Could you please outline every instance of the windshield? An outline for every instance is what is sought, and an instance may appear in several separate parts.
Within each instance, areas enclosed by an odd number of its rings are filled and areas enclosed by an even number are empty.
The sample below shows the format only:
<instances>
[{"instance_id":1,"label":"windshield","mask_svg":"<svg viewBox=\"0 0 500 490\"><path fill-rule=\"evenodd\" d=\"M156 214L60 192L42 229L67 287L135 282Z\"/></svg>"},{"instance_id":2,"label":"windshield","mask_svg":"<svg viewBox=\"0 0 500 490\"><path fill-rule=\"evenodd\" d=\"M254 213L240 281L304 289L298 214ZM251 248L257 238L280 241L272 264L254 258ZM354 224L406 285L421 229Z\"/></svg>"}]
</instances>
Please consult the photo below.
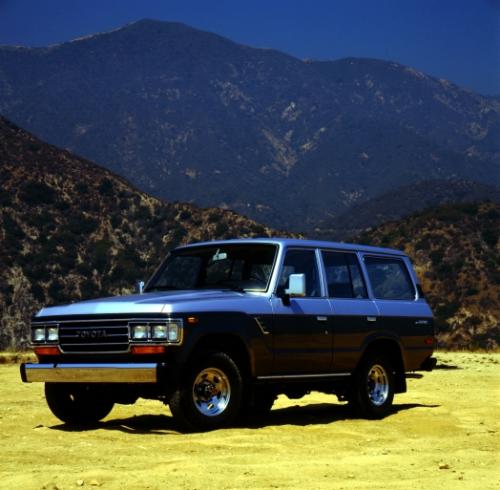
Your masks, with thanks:
<instances>
[{"instance_id":1,"label":"windshield","mask_svg":"<svg viewBox=\"0 0 500 490\"><path fill-rule=\"evenodd\" d=\"M241 291L265 291L268 286L278 246L267 244L231 244L189 248L175 251L167 258L148 285L145 291L164 290L211 289L229 289Z\"/></svg>"}]
</instances>

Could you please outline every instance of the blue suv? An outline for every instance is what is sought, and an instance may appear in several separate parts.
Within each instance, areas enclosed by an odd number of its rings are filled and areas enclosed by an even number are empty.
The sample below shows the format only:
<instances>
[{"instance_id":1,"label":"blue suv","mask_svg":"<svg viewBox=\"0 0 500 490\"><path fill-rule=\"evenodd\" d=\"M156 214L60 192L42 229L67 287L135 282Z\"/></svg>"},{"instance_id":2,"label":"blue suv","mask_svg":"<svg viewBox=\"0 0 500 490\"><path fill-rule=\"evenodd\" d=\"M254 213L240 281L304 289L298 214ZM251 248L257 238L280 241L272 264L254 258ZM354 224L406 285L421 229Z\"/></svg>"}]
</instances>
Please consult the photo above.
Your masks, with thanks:
<instances>
[{"instance_id":1,"label":"blue suv","mask_svg":"<svg viewBox=\"0 0 500 490\"><path fill-rule=\"evenodd\" d=\"M21 365L21 375L24 382L44 382L47 402L53 413L64 422L79 426L93 424L108 415L115 403L134 403L138 397L159 399L168 404L176 421L186 430L210 430L234 423L240 415L262 414L270 410L279 393L296 399L314 390L334 394L342 401L347 401L358 415L378 419L390 412L394 394L406 392L406 372L431 369L435 366L433 317L409 258L402 251L360 245L291 239L270 238L215 241L182 246L172 251L138 294L85 301L67 305L43 308L32 320L32 343L39 362Z\"/></svg>"}]
</instances>

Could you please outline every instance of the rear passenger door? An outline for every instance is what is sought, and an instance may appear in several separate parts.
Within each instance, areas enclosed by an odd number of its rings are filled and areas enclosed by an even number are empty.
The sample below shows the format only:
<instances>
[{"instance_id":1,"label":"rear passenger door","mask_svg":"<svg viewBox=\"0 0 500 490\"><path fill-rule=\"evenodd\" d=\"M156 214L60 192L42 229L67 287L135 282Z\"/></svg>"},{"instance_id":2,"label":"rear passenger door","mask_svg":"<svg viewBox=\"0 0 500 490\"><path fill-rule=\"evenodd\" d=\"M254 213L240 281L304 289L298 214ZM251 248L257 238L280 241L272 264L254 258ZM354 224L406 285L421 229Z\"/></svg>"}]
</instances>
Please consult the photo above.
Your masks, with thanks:
<instances>
[{"instance_id":1,"label":"rear passenger door","mask_svg":"<svg viewBox=\"0 0 500 490\"><path fill-rule=\"evenodd\" d=\"M321 275L318 263L317 251L313 249L288 249L281 269L276 295L272 298L273 318L271 327L272 331L274 356L273 365L273 374L303 374L326 373L330 369L332 353L332 334L328 324L331 313L329 302L323 294ZM305 274L306 280L306 297L290 298L290 305L285 305L281 297L284 290L288 288L288 279L291 274Z\"/></svg>"},{"instance_id":2,"label":"rear passenger door","mask_svg":"<svg viewBox=\"0 0 500 490\"><path fill-rule=\"evenodd\" d=\"M325 276L329 300L333 314L330 323L333 333L333 358L332 367L334 371L351 371L356 365L360 357L362 345L367 335L376 327L378 314L377 308L373 300L369 298L367 288L356 252L323 250L321 254L324 266Z\"/></svg>"}]
</instances>

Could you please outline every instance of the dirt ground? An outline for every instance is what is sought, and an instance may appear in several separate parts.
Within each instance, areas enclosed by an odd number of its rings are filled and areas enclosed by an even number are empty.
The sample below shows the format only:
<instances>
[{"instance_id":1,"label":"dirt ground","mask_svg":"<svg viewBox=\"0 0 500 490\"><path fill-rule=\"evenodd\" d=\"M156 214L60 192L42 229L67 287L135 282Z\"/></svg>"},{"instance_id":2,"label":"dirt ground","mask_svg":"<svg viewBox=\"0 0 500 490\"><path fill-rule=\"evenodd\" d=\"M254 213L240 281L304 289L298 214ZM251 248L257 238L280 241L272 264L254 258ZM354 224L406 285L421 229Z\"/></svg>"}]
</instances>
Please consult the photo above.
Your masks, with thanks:
<instances>
[{"instance_id":1,"label":"dirt ground","mask_svg":"<svg viewBox=\"0 0 500 490\"><path fill-rule=\"evenodd\" d=\"M68 489L72 488L147 489L237 489L241 488L332 489L500 489L500 354L438 353L438 369L418 379L408 379L409 393L396 396L394 413L380 421L369 421L350 418L345 406L336 402L336 397L314 393L300 400L278 399L269 417L250 426L197 434L183 434L175 432L169 410L158 402L141 400L133 406L117 405L97 430L69 431L49 411L45 404L42 383L24 384L20 381L17 365L0 365L0 452L0 489Z\"/></svg>"}]
</instances>

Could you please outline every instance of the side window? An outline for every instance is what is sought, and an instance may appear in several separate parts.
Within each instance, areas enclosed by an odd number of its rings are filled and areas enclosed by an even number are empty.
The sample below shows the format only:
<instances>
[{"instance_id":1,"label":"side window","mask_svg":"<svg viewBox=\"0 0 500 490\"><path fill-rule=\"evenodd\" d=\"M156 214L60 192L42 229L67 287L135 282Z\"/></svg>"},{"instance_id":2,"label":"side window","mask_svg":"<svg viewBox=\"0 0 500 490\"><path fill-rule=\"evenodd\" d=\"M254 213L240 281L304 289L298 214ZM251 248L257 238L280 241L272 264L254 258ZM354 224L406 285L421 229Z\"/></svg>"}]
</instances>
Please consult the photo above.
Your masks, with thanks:
<instances>
[{"instance_id":1,"label":"side window","mask_svg":"<svg viewBox=\"0 0 500 490\"><path fill-rule=\"evenodd\" d=\"M356 255L352 253L332 252L323 251L322 253L328 287L328 293L329 297L340 298L367 298L367 292Z\"/></svg>"},{"instance_id":2,"label":"side window","mask_svg":"<svg viewBox=\"0 0 500 490\"><path fill-rule=\"evenodd\" d=\"M321 296L321 290L318 270L315 253L313 250L290 250L287 251L279 282L278 289L282 291L288 287L288 279L291 274L305 274L306 278L306 296L311 297L316 297Z\"/></svg>"},{"instance_id":3,"label":"side window","mask_svg":"<svg viewBox=\"0 0 500 490\"><path fill-rule=\"evenodd\" d=\"M415 296L414 288L403 260L392 258L385 258L365 257L364 260L369 278L375 297L379 299L408 300L413 300Z\"/></svg>"}]
</instances>

